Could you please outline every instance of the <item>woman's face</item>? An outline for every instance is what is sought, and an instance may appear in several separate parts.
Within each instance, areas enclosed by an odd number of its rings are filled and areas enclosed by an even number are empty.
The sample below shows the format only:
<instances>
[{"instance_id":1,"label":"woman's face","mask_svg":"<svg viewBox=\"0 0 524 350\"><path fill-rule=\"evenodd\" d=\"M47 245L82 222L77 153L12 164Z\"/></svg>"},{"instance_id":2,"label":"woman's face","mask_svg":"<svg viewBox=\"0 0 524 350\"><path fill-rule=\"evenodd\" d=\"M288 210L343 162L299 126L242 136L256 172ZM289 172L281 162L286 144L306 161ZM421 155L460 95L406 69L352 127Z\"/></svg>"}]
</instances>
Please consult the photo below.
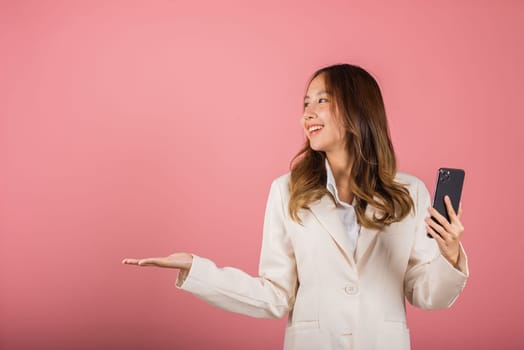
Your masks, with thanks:
<instances>
[{"instance_id":1,"label":"woman's face","mask_svg":"<svg viewBox=\"0 0 524 350\"><path fill-rule=\"evenodd\" d=\"M345 133L343 128L335 114L335 102L333 96L327 94L324 79L324 75L321 74L312 80L308 87L304 101L304 111L301 120L301 124L304 130L306 137L309 139L311 148L317 151L325 151L326 153L338 150L344 147L344 141Z\"/></svg>"}]
</instances>

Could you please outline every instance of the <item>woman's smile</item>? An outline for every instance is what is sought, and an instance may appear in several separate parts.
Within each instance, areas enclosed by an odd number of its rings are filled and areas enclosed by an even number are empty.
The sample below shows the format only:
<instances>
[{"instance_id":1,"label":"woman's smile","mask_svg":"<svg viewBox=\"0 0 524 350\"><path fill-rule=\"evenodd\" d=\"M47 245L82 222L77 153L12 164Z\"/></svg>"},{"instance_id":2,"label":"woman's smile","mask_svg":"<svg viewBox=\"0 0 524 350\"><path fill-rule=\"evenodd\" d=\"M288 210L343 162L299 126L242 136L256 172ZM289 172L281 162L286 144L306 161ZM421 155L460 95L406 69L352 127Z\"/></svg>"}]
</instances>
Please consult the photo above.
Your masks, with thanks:
<instances>
[{"instance_id":1,"label":"woman's smile","mask_svg":"<svg viewBox=\"0 0 524 350\"><path fill-rule=\"evenodd\" d=\"M309 126L308 126L307 130L308 130L310 136L316 135L318 133L322 130L324 126L319 124L313 124Z\"/></svg>"}]
</instances>

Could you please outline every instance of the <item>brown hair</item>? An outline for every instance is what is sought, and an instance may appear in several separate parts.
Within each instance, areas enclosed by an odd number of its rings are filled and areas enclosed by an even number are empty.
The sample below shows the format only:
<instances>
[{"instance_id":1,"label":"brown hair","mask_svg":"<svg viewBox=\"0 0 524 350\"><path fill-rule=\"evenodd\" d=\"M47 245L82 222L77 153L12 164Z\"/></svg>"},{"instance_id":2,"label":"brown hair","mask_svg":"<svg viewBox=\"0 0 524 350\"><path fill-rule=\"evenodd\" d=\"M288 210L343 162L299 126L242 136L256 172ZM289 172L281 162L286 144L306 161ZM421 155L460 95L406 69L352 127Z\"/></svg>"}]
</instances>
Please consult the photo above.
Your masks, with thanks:
<instances>
[{"instance_id":1,"label":"brown hair","mask_svg":"<svg viewBox=\"0 0 524 350\"><path fill-rule=\"evenodd\" d=\"M401 220L409 214L414 205L408 190L401 184L394 181L396 170L396 159L388 128L384 104L379 86L374 78L361 67L347 64L339 64L322 68L315 72L310 79L308 86L315 77L324 74L326 88L334 98L334 113L339 117L345 130L346 148L352 159L349 187L356 200L355 210L359 224L369 228L381 229L386 225ZM291 159L290 197L288 210L292 220L303 224L297 213L300 208L309 209L308 205L327 194L335 200L326 187L327 176L325 165L326 154L322 151L313 150L307 138L304 147ZM370 218L365 216L365 211L368 204L382 211L383 216Z\"/></svg>"}]
</instances>

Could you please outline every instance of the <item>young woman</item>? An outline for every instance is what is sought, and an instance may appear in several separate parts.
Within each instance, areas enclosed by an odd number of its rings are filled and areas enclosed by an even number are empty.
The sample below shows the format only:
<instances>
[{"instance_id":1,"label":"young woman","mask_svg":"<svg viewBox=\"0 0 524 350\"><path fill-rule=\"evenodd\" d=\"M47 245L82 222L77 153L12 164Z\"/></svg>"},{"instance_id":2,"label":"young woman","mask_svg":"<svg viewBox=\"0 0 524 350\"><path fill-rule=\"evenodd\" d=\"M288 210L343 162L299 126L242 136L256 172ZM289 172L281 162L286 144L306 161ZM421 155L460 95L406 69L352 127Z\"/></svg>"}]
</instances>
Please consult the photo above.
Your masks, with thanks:
<instances>
[{"instance_id":1,"label":"young woman","mask_svg":"<svg viewBox=\"0 0 524 350\"><path fill-rule=\"evenodd\" d=\"M125 264L174 268L180 270L176 280L177 288L187 291L221 309L254 317L280 318L289 313L283 349L373 349L404 350L410 348L409 330L406 324L405 298L415 306L426 309L449 308L465 286L469 274L466 254L460 242L464 229L460 221L461 206L457 214L446 198L449 221L431 207L429 191L421 180L407 173L397 172L395 155L389 133L384 105L379 86L373 77L362 68L347 63L323 68L314 73L307 87L301 124L307 139L303 148L292 160L291 171L273 180L270 188L265 215L258 278L232 267L218 268L211 260L190 253L175 253L167 257L123 260Z\"/></svg>"}]
</instances>

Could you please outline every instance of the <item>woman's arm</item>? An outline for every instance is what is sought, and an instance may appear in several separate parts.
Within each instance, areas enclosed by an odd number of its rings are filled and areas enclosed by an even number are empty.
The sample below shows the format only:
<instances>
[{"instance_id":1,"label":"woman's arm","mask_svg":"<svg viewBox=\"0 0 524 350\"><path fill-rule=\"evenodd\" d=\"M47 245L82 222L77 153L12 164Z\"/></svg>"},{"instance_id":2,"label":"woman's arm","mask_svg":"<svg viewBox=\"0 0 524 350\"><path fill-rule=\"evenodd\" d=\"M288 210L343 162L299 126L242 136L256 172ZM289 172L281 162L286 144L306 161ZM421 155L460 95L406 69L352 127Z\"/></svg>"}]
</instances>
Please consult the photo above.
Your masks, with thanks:
<instances>
[{"instance_id":1,"label":"woman's arm","mask_svg":"<svg viewBox=\"0 0 524 350\"><path fill-rule=\"evenodd\" d=\"M190 257L181 255L186 253L176 253L165 258L141 259L145 267L149 263L157 266L181 268L175 283L176 287L191 293L210 304L227 311L238 313L257 318L280 318L286 315L293 305L297 286L297 277L295 259L291 242L285 229L284 220L284 205L278 182L273 180L267 202L263 227L263 235L259 266L259 277L254 277L237 268L231 267L217 267L213 261L194 254ZM161 266L162 262L169 266Z\"/></svg>"},{"instance_id":2,"label":"woman's arm","mask_svg":"<svg viewBox=\"0 0 524 350\"><path fill-rule=\"evenodd\" d=\"M441 309L450 307L455 301L465 286L469 273L467 257L463 247L458 239L457 243L458 259L455 252L440 246L436 239L427 238L426 218L429 214L427 209L431 207L429 192L423 182L418 179L415 198L416 212L416 229L414 242L409 260L404 282L405 293L409 302L415 306L426 309ZM456 264L452 264L456 258Z\"/></svg>"}]
</instances>

